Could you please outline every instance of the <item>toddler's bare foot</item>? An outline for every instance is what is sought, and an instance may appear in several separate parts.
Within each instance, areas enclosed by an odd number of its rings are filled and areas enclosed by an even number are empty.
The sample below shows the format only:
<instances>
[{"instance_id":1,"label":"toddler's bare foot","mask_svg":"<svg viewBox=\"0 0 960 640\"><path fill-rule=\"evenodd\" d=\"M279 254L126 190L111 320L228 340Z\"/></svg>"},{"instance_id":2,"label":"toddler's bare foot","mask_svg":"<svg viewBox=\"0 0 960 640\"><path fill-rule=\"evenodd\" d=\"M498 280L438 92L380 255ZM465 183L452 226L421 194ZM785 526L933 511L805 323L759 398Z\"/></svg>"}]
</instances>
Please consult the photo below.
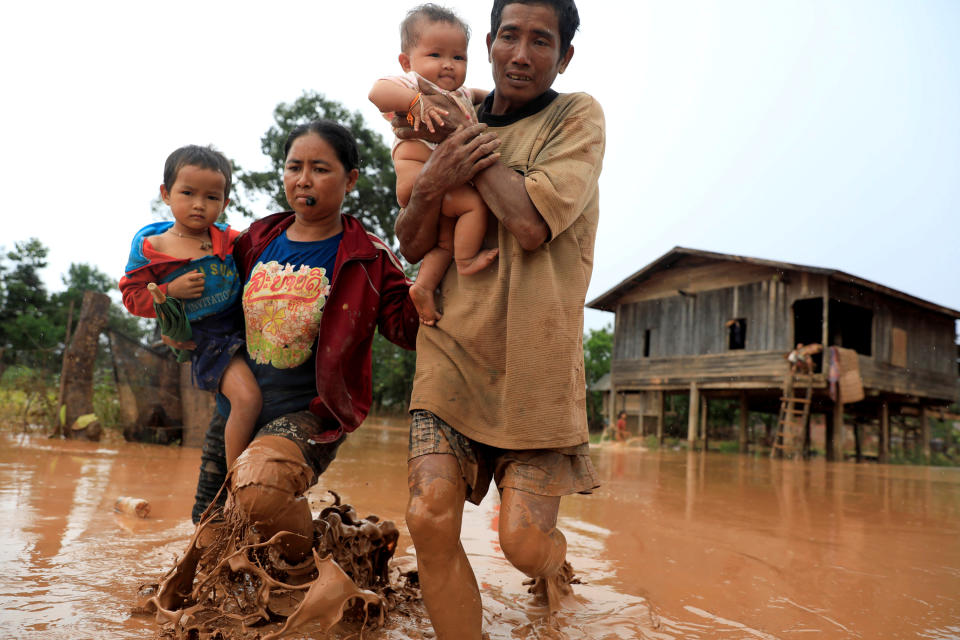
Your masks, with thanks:
<instances>
[{"instance_id":1,"label":"toddler's bare foot","mask_svg":"<svg viewBox=\"0 0 960 640\"><path fill-rule=\"evenodd\" d=\"M441 316L436 306L434 291L415 282L409 290L409 294L419 315L421 323L428 326L434 326Z\"/></svg>"},{"instance_id":2,"label":"toddler's bare foot","mask_svg":"<svg viewBox=\"0 0 960 640\"><path fill-rule=\"evenodd\" d=\"M491 264L496 258L499 252L499 248L496 248L478 252L474 257L466 259L456 259L457 270L460 275L472 275L482 270Z\"/></svg>"}]
</instances>

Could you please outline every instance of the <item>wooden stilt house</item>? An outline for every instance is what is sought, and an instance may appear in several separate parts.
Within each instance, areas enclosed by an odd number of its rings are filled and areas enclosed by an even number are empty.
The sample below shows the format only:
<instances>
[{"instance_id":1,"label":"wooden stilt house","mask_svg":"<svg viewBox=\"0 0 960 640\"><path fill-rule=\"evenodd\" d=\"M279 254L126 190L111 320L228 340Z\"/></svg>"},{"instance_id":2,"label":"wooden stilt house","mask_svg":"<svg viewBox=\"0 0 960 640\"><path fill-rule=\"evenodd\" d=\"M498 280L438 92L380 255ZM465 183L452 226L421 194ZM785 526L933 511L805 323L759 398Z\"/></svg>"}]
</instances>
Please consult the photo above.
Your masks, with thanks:
<instances>
[{"instance_id":1,"label":"wooden stilt house","mask_svg":"<svg viewBox=\"0 0 960 640\"><path fill-rule=\"evenodd\" d=\"M695 445L708 439L706 413L709 398L739 398L739 438L741 451L758 444L774 445L770 438L748 437L748 411L781 412L781 424L796 427L782 412L805 415L803 446L809 448L809 415L824 414L827 457L838 460L843 456L845 413L853 429L859 450L860 424L877 424L878 457L885 461L890 451L890 421L910 416L919 446L929 456L930 438L928 428L930 412L941 412L958 398L956 327L960 312L840 271L677 247L588 303L587 307L616 313L609 402L610 415L624 408L639 422L638 431L663 435L665 395L686 394L689 400L687 438ZM818 344L826 347L812 359L812 370L804 379L794 378L786 355L799 344ZM844 384L830 384L831 361L835 375L842 361L845 375L857 374L857 395L843 398Z\"/></svg>"}]
</instances>

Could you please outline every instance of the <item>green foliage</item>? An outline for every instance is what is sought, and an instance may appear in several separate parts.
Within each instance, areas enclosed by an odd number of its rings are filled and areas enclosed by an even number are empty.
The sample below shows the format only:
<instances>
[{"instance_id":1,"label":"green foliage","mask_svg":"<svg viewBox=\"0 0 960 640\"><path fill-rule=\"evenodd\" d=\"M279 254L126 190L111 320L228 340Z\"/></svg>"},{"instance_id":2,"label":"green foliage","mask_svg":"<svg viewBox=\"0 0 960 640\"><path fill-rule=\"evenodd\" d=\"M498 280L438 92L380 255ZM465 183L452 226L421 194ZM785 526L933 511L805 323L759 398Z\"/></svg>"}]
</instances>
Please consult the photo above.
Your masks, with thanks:
<instances>
[{"instance_id":1,"label":"green foliage","mask_svg":"<svg viewBox=\"0 0 960 640\"><path fill-rule=\"evenodd\" d=\"M47 264L46 258L48 251L35 237L24 242L16 242L14 250L6 253L4 257L10 266L4 265L1 275L3 280L0 310L0 348L4 353L4 360L9 363L14 361L14 351L29 351L51 349L62 339L62 332L47 314L48 300L46 289L39 273Z\"/></svg>"},{"instance_id":2,"label":"green foliage","mask_svg":"<svg viewBox=\"0 0 960 640\"><path fill-rule=\"evenodd\" d=\"M609 372L613 345L613 336L611 328L607 326L598 330L592 328L584 338L584 354L585 376L588 389L587 396L587 407L588 423L592 429L602 428L604 417L602 413L602 393L598 391L589 391L589 387Z\"/></svg>"},{"instance_id":3,"label":"green foliage","mask_svg":"<svg viewBox=\"0 0 960 640\"><path fill-rule=\"evenodd\" d=\"M116 285L112 278L90 265L73 263L62 277L66 289L49 295L39 272L47 266L48 249L36 238L14 244L14 249L0 256L0 373L3 389L23 393L22 401L14 407L23 424L54 423L59 384L58 379L69 317L76 323L85 290L106 293L115 291ZM129 315L116 303L109 308L108 326L137 339L146 333L138 319ZM102 348L95 365L99 376L112 384L113 374L109 354Z\"/></svg>"},{"instance_id":4,"label":"green foliage","mask_svg":"<svg viewBox=\"0 0 960 640\"><path fill-rule=\"evenodd\" d=\"M95 379L92 402L95 414L104 428L118 428L122 419L119 396L115 383L110 372L101 370Z\"/></svg>"},{"instance_id":5,"label":"green foliage","mask_svg":"<svg viewBox=\"0 0 960 640\"><path fill-rule=\"evenodd\" d=\"M54 377L42 369L36 369L20 364L16 364L5 369L0 379L0 422L5 425L18 425L25 430L34 427L50 428L55 424L57 411L57 397L58 389Z\"/></svg>"},{"instance_id":6,"label":"green foliage","mask_svg":"<svg viewBox=\"0 0 960 640\"><path fill-rule=\"evenodd\" d=\"M350 112L338 102L326 99L323 94L307 91L291 103L281 103L274 110L274 123L261 138L261 149L270 161L270 169L263 171L247 171L234 163L235 180L245 199L252 200L267 198L269 202L267 206L279 211L290 209L284 194L282 175L285 160L283 150L287 135L294 127L319 119L328 119L339 123L351 130L356 139L361 158L360 175L356 187L345 199L342 211L359 219L367 229L391 243L394 239L393 226L398 210L395 191L396 180L390 151L379 134L368 128L359 112ZM261 217L265 212L252 210L236 193L230 205L247 217Z\"/></svg>"}]
</instances>

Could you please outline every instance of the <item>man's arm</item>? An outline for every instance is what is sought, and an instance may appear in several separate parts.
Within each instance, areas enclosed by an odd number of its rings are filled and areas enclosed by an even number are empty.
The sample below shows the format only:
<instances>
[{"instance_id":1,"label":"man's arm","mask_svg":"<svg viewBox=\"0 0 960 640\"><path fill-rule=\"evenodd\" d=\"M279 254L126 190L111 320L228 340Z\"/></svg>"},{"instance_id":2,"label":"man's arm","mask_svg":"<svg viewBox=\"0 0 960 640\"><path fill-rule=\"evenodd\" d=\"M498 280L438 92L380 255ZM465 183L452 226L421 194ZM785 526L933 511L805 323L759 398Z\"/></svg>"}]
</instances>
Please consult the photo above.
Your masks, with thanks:
<instances>
[{"instance_id":1,"label":"man's arm","mask_svg":"<svg viewBox=\"0 0 960 640\"><path fill-rule=\"evenodd\" d=\"M479 173L472 182L488 207L509 232L515 236L523 249L527 251L534 251L550 238L550 230L544 219L534 205L527 192L524 176L498 163Z\"/></svg>"},{"instance_id":2,"label":"man's arm","mask_svg":"<svg viewBox=\"0 0 960 640\"><path fill-rule=\"evenodd\" d=\"M486 131L486 125L478 124L457 130L435 149L421 171L415 183L407 206L398 217L395 226L395 232L403 255L409 262L418 262L436 243L438 218L444 194L453 188L464 184L486 169L499 164L499 154L494 152L501 142L496 136Z\"/></svg>"}]
</instances>

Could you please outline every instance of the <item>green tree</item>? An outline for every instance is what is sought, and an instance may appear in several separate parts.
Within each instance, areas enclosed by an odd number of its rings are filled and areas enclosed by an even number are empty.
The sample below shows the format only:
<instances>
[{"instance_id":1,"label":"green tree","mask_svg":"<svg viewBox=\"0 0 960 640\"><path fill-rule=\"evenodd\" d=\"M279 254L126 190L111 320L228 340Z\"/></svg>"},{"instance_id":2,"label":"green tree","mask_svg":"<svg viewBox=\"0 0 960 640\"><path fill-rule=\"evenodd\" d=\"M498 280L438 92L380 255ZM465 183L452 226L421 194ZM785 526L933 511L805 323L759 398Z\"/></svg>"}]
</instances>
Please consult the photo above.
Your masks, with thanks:
<instances>
[{"instance_id":1,"label":"green tree","mask_svg":"<svg viewBox=\"0 0 960 640\"><path fill-rule=\"evenodd\" d=\"M58 327L48 315L48 294L39 272L47 266L48 249L35 237L25 241L15 243L14 250L7 252L4 257L10 264L3 269L3 296L0 311L0 348L3 352L3 361L7 363L18 361L25 364L27 360L42 356L43 352L56 346L62 338L62 328Z\"/></svg>"},{"instance_id":2,"label":"green tree","mask_svg":"<svg viewBox=\"0 0 960 640\"><path fill-rule=\"evenodd\" d=\"M73 321L75 322L79 313L84 293L88 291L109 294L118 290L115 280L92 265L81 263L72 263L69 268L67 274L60 276L66 289L51 296L51 313L55 315L56 321L65 328L69 312L70 304L73 303ZM132 339L140 339L150 332L146 327L150 322L145 323L125 310L120 304L112 303L108 311L108 328L125 334Z\"/></svg>"},{"instance_id":3,"label":"green tree","mask_svg":"<svg viewBox=\"0 0 960 640\"><path fill-rule=\"evenodd\" d=\"M351 130L357 141L361 159L360 174L356 187L345 199L342 211L357 218L372 232L393 244L393 224L399 209L396 201L395 186L396 180L390 151L379 134L368 128L359 112L350 112L339 103L325 98L323 94L307 91L291 103L281 103L274 110L274 123L261 138L261 149L270 161L270 169L263 171L247 171L234 163L235 181L242 190L242 199L237 193L230 205L247 217L261 217L265 212L252 210L247 202L268 198L268 206L277 210L290 209L285 197L282 179L284 163L283 147L289 132L297 126L318 119L328 119L339 123Z\"/></svg>"},{"instance_id":4,"label":"green tree","mask_svg":"<svg viewBox=\"0 0 960 640\"><path fill-rule=\"evenodd\" d=\"M399 414L406 411L411 397L416 361L416 352L403 349L391 343L378 332L374 337L372 349L373 373L373 411L380 413Z\"/></svg>"},{"instance_id":5,"label":"green tree","mask_svg":"<svg viewBox=\"0 0 960 640\"><path fill-rule=\"evenodd\" d=\"M609 372L613 345L613 336L611 328L607 326L598 330L592 328L585 337L584 348L585 377L588 388ZM597 428L603 423L602 407L602 396L600 392L588 391L587 396L587 408L588 422L592 428Z\"/></svg>"}]
</instances>

